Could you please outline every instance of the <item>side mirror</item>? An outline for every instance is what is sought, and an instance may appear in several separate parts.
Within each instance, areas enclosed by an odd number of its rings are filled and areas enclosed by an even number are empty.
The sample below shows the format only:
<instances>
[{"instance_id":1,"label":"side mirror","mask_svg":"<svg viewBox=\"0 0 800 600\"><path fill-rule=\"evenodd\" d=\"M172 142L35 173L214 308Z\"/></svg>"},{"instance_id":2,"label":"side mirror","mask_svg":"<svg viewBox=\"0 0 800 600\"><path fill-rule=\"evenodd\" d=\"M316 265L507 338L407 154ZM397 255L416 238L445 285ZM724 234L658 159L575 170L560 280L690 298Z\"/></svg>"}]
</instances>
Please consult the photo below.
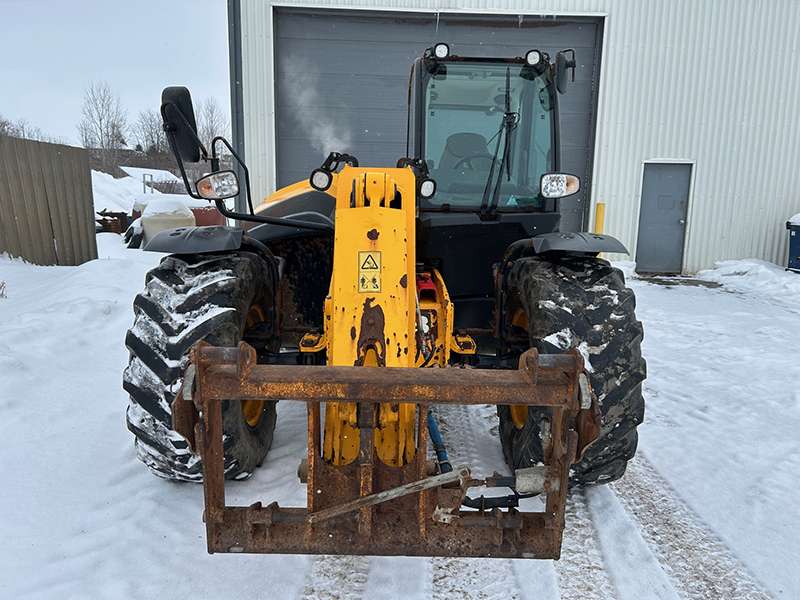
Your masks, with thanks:
<instances>
[{"instance_id":1,"label":"side mirror","mask_svg":"<svg viewBox=\"0 0 800 600\"><path fill-rule=\"evenodd\" d=\"M190 92L185 86L172 86L164 89L162 93L162 103L161 108L164 130L174 141L174 149L179 153L179 158L186 162L196 163L200 161L201 155L201 144L197 136L197 130Z\"/></svg>"},{"instance_id":2,"label":"side mirror","mask_svg":"<svg viewBox=\"0 0 800 600\"><path fill-rule=\"evenodd\" d=\"M575 73L576 65L575 52L572 48L567 50L559 51L556 56L555 71L556 88L560 94L566 93L568 81L567 76L567 70L571 68L572 70L572 81L575 82ZM571 59L567 59L567 53L571 53Z\"/></svg>"}]
</instances>

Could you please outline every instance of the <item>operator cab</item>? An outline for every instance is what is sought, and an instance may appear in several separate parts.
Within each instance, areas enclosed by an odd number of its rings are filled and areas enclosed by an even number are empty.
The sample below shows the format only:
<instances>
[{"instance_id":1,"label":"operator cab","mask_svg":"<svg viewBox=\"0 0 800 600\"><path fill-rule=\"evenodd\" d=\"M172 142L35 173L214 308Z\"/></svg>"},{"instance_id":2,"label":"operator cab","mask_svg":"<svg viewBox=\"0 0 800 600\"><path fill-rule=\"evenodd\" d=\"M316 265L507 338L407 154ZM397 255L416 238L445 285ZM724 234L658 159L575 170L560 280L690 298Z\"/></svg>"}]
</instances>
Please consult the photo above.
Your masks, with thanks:
<instances>
[{"instance_id":1,"label":"operator cab","mask_svg":"<svg viewBox=\"0 0 800 600\"><path fill-rule=\"evenodd\" d=\"M431 198L419 197L418 245L417 255L426 266L439 269L458 308L455 320L489 325L492 319L494 284L491 269L513 242L560 230L559 197L579 191L577 177L558 174L561 168L558 91L565 91L566 69L572 66L560 52L554 65L546 53L531 49L523 59L465 58L451 55L447 45L439 43L414 62L410 81L408 155L422 158L432 179L436 181L436 194ZM552 188L555 181L565 189L555 195Z\"/></svg>"},{"instance_id":2,"label":"operator cab","mask_svg":"<svg viewBox=\"0 0 800 600\"><path fill-rule=\"evenodd\" d=\"M419 132L419 155L424 158L431 176L438 183L435 198L420 201L420 209L480 210L485 203L485 212L515 212L533 209L541 211L544 201L539 191L541 175L555 170L555 89L552 81L532 66L504 61L462 62L438 62L421 70L420 125L413 128ZM495 188L499 185L497 203L493 203Z\"/></svg>"}]
</instances>

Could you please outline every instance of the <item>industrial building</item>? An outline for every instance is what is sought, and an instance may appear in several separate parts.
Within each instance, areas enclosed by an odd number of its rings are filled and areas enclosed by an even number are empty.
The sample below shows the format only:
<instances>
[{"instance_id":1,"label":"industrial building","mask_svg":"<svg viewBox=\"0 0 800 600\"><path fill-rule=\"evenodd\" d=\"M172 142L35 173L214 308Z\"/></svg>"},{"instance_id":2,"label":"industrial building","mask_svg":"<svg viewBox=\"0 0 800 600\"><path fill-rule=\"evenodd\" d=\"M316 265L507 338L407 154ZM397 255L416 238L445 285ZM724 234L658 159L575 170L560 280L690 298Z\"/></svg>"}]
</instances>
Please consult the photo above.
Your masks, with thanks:
<instances>
[{"instance_id":1,"label":"industrial building","mask_svg":"<svg viewBox=\"0 0 800 600\"><path fill-rule=\"evenodd\" d=\"M278 188L307 177L331 149L356 155L364 166L392 166L406 153L406 109L409 70L413 59L439 40L448 43L456 55L521 56L532 47L551 54L572 47L578 56L575 82L561 99L564 170L581 176L582 192L563 203L563 229L592 230L598 203L605 207L604 232L621 239L637 262L655 272L694 273L722 260L752 257L785 265L789 244L784 222L800 210L800 5L791 0L728 0L724 2L681 0L461 0L457 3L432 0L320 0L301 3L264 0L229 0L233 140L250 167L255 198L262 199Z\"/></svg>"}]
</instances>

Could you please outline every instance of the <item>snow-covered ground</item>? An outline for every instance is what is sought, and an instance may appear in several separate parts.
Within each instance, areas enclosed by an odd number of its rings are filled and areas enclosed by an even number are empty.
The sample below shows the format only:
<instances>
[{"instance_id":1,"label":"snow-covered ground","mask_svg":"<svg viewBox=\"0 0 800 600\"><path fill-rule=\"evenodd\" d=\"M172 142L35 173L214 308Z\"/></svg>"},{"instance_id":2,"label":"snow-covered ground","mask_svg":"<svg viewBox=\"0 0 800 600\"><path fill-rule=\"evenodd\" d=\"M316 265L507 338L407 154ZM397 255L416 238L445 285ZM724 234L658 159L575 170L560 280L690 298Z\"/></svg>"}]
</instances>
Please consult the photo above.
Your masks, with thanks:
<instances>
[{"instance_id":1,"label":"snow-covered ground","mask_svg":"<svg viewBox=\"0 0 800 600\"><path fill-rule=\"evenodd\" d=\"M122 340L132 321L131 303L158 255L125 248L118 235L98 235L99 259L77 267L39 267L0 257L0 365L0 598L386 598L765 598L800 598L800 276L761 261L731 261L698 277L722 286L690 285L669 278L655 283L631 277L632 264L621 263L638 298L638 315L645 327L644 353L648 361L647 410L638 454L622 481L570 495L562 559L558 562L411 558L206 555L201 485L170 483L154 477L136 458L124 416L127 400L120 381L128 356ZM283 505L303 506L305 493L294 472L305 451L305 416L303 406L280 402L275 442L267 460L250 481L228 484L229 503L278 500ZM472 464L480 474L502 462L493 407L440 407L442 433L455 462Z\"/></svg>"}]
</instances>

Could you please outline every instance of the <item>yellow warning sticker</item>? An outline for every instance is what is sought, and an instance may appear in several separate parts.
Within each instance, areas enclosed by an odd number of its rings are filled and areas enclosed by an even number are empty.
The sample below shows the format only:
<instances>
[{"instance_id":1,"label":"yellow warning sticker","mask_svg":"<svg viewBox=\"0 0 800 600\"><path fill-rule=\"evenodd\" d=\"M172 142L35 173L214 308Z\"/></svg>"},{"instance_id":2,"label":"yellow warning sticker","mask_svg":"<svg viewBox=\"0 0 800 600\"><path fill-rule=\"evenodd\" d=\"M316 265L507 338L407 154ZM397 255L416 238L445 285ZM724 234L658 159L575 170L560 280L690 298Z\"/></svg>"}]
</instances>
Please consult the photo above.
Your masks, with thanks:
<instances>
[{"instance_id":1,"label":"yellow warning sticker","mask_svg":"<svg viewBox=\"0 0 800 600\"><path fill-rule=\"evenodd\" d=\"M381 251L363 251L358 253L358 287L359 293L381 293Z\"/></svg>"}]
</instances>

